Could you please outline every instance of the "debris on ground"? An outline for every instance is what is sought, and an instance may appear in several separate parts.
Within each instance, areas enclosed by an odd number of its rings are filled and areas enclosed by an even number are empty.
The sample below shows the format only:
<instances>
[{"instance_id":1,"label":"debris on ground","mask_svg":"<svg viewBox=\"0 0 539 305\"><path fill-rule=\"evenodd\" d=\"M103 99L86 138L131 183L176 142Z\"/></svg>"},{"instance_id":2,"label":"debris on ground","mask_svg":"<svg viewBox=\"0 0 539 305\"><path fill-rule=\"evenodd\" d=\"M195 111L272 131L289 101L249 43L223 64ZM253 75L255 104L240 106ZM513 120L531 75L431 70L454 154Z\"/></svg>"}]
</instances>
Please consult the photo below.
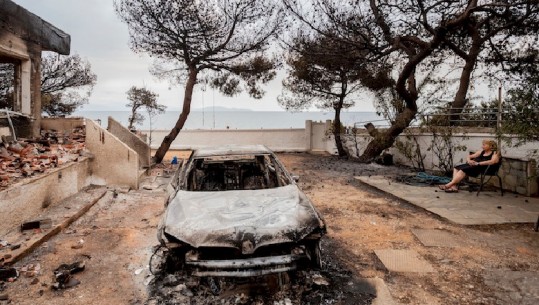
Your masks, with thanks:
<instances>
[{"instance_id":1,"label":"debris on ground","mask_svg":"<svg viewBox=\"0 0 539 305\"><path fill-rule=\"evenodd\" d=\"M21 231L37 229L48 229L52 227L52 220L49 218L46 219L29 221L21 224Z\"/></svg>"},{"instance_id":2,"label":"debris on ground","mask_svg":"<svg viewBox=\"0 0 539 305\"><path fill-rule=\"evenodd\" d=\"M8 186L20 179L33 176L64 164L71 162L76 162L80 157L88 154L85 150L85 127L77 127L69 133L51 130L45 130L41 132L41 137L32 139L28 138L16 138L3 136L0 142L0 189Z\"/></svg>"},{"instance_id":3,"label":"debris on ground","mask_svg":"<svg viewBox=\"0 0 539 305\"><path fill-rule=\"evenodd\" d=\"M216 304L227 305L246 304L269 305L331 304L352 304L363 305L371 304L376 295L373 287L365 288L366 284L356 277L353 272L343 267L338 263L324 260L325 264L323 270L297 271L250 278L200 278L192 276L181 270L172 271L167 269L166 265L167 257L163 255L155 258L163 260L161 268L157 270L155 278L149 283L150 298L146 304L184 304L205 305Z\"/></svg>"},{"instance_id":4,"label":"debris on ground","mask_svg":"<svg viewBox=\"0 0 539 305\"><path fill-rule=\"evenodd\" d=\"M81 249L83 248L84 240L82 239L80 239L77 243L71 246L72 249Z\"/></svg>"},{"instance_id":5,"label":"debris on ground","mask_svg":"<svg viewBox=\"0 0 539 305\"><path fill-rule=\"evenodd\" d=\"M320 286L328 286L329 284L328 280L321 275L319 274L315 274L312 276L312 280L315 285Z\"/></svg>"},{"instance_id":6,"label":"debris on ground","mask_svg":"<svg viewBox=\"0 0 539 305\"><path fill-rule=\"evenodd\" d=\"M85 263L81 261L78 261L71 264L63 264L58 267L54 272L54 277L55 281L52 286L52 288L57 290L60 289L65 289L73 287L81 283L71 275L83 271L85 268Z\"/></svg>"},{"instance_id":7,"label":"debris on ground","mask_svg":"<svg viewBox=\"0 0 539 305\"><path fill-rule=\"evenodd\" d=\"M12 282L16 280L19 276L19 272L14 268L0 268L0 281L8 282Z\"/></svg>"},{"instance_id":8,"label":"debris on ground","mask_svg":"<svg viewBox=\"0 0 539 305\"><path fill-rule=\"evenodd\" d=\"M40 274L41 269L41 265L38 263L36 264L29 264L24 266L20 268L20 274L26 277L31 278L36 276Z\"/></svg>"}]
</instances>

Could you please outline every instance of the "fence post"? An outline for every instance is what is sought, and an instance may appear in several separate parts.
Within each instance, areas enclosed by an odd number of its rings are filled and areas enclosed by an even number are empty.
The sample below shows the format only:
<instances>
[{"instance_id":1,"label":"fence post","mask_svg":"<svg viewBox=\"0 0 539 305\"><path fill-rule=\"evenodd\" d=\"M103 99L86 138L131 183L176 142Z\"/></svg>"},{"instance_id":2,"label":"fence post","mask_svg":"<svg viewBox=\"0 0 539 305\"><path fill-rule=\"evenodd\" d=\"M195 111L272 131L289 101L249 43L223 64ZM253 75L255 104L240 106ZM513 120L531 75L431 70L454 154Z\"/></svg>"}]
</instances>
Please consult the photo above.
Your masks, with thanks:
<instances>
[{"instance_id":1,"label":"fence post","mask_svg":"<svg viewBox=\"0 0 539 305\"><path fill-rule=\"evenodd\" d=\"M312 130L312 120L306 120L305 123L305 127L306 151L309 152L312 150L312 139L313 135Z\"/></svg>"},{"instance_id":2,"label":"fence post","mask_svg":"<svg viewBox=\"0 0 539 305\"><path fill-rule=\"evenodd\" d=\"M502 119L502 112L503 106L502 108L503 103L502 98L502 88L501 83L498 89L498 104L497 123L497 128L498 152L501 152L501 141Z\"/></svg>"}]
</instances>

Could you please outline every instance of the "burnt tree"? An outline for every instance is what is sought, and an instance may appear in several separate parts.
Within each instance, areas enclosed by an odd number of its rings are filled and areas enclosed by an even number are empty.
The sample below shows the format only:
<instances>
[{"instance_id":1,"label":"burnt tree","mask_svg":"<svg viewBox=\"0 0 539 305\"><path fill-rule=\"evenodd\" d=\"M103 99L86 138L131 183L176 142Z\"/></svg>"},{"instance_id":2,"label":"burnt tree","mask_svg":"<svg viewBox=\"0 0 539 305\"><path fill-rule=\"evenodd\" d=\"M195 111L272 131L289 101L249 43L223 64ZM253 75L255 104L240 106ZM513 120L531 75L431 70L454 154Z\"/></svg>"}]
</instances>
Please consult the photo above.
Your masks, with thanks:
<instances>
[{"instance_id":1,"label":"burnt tree","mask_svg":"<svg viewBox=\"0 0 539 305\"><path fill-rule=\"evenodd\" d=\"M451 121L458 120L458 115L466 108L468 101L467 96L474 71L479 65L486 71L487 77L503 72L517 69L522 70L522 64L528 64L525 58L527 54L526 50L536 48L539 28L539 1L533 0L507 1L502 2L493 0L477 3L473 8L473 13L466 18L459 30L449 33L444 40L444 47L455 54L463 63L460 74L458 86L451 104L450 112L455 115L451 116ZM421 13L422 22L427 31L433 31L428 22L430 11L421 0L418 5Z\"/></svg>"},{"instance_id":2,"label":"burnt tree","mask_svg":"<svg viewBox=\"0 0 539 305\"><path fill-rule=\"evenodd\" d=\"M342 110L351 106L355 103L354 96L362 87L361 83L362 75L367 74L367 65L357 50L349 45L338 40L332 40L326 36L318 35L312 37L303 33L298 32L286 48L286 61L289 67L288 75L283 81L283 92L278 98L279 103L287 110L298 110L307 109L312 106L324 109L331 109L335 111L332 131L339 156L347 156L348 152L344 147L341 137L342 127L340 116Z\"/></svg>"},{"instance_id":3,"label":"burnt tree","mask_svg":"<svg viewBox=\"0 0 539 305\"><path fill-rule=\"evenodd\" d=\"M42 58L41 67L41 87L42 111L52 116L58 116L71 114L79 107L87 103L98 77L92 72L90 63L76 54L71 56L55 55L50 55Z\"/></svg>"},{"instance_id":4,"label":"burnt tree","mask_svg":"<svg viewBox=\"0 0 539 305\"><path fill-rule=\"evenodd\" d=\"M154 156L154 162L161 162L168 149L183 127L190 113L193 90L194 86L202 79L225 94L234 95L245 89L252 97L260 98L264 93L260 85L274 78L276 62L267 53L267 49L272 39L281 27L281 11L274 1L264 0L214 0L202 1L180 0L115 0L115 8L122 21L128 25L131 38L130 45L135 52L143 52L170 65L160 70L162 75L172 75L182 80L185 84L185 88L182 111L175 125L163 141Z\"/></svg>"},{"instance_id":5,"label":"burnt tree","mask_svg":"<svg viewBox=\"0 0 539 305\"><path fill-rule=\"evenodd\" d=\"M149 114L161 114L165 112L166 106L162 105L157 102L158 95L152 91L144 87L139 87L133 86L126 92L127 98L130 102L125 106L130 108L131 113L128 119L128 126L127 128L131 130L135 128L135 125L140 124L146 119L138 112L141 108L145 108Z\"/></svg>"},{"instance_id":6,"label":"burnt tree","mask_svg":"<svg viewBox=\"0 0 539 305\"><path fill-rule=\"evenodd\" d=\"M43 57L41 63L41 90L42 112L52 116L68 115L72 113L79 107L87 103L98 77L92 71L90 63L76 54L69 56L50 54ZM13 92L15 79L14 68L14 64L0 64L0 108L13 109Z\"/></svg>"},{"instance_id":7,"label":"burnt tree","mask_svg":"<svg viewBox=\"0 0 539 305\"><path fill-rule=\"evenodd\" d=\"M477 6L477 0L472 0L464 5L452 2L423 0L413 1L369 0L343 4L332 0L312 0L310 7L316 9L302 10L299 0L283 0L288 11L299 20L318 33L351 44L363 52L368 52L370 59L374 62L380 62L394 67L391 74L395 76L396 81L374 82L369 88L374 90L391 88L396 91L404 106L399 112L389 128L380 131L369 124L369 132L373 137L359 160L363 162L370 162L386 149L392 146L398 136L410 125L418 110L417 103L419 92L416 78L418 69L422 69L441 48L448 34L459 30L473 13ZM418 8L418 2L436 14L425 21L421 21L421 12ZM431 31L426 30L423 22L427 22ZM326 27L337 30L326 31Z\"/></svg>"}]
</instances>

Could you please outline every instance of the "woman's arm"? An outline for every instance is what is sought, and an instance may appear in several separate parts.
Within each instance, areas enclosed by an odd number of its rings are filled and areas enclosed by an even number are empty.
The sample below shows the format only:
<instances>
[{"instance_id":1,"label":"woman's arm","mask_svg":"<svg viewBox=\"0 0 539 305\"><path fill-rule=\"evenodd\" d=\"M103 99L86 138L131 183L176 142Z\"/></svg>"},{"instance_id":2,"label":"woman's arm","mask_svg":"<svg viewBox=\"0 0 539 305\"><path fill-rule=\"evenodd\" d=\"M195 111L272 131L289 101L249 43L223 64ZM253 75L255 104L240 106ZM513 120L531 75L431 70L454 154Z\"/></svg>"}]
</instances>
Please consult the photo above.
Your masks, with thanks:
<instances>
[{"instance_id":1,"label":"woman's arm","mask_svg":"<svg viewBox=\"0 0 539 305\"><path fill-rule=\"evenodd\" d=\"M475 164L476 162L472 159L479 157L482 151L478 151L474 153L467 156L467 163L471 165Z\"/></svg>"},{"instance_id":2,"label":"woman's arm","mask_svg":"<svg viewBox=\"0 0 539 305\"><path fill-rule=\"evenodd\" d=\"M491 159L490 160L478 162L477 165L481 165L486 166L496 164L500 161L500 154L498 153L493 153L493 155Z\"/></svg>"}]
</instances>

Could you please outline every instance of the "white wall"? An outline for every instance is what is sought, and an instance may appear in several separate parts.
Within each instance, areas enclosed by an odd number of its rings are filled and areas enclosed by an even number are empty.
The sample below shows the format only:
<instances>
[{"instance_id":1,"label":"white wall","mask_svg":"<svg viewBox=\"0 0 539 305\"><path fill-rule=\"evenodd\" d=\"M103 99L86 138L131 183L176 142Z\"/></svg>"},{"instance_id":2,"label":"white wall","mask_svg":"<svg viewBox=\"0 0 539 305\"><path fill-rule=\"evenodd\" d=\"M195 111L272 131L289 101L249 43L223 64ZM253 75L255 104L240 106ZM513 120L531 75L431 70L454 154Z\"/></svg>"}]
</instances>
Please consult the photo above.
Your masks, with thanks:
<instances>
[{"instance_id":1,"label":"white wall","mask_svg":"<svg viewBox=\"0 0 539 305\"><path fill-rule=\"evenodd\" d=\"M201 147L225 145L230 144L263 144L276 151L325 151L331 154L337 153L333 137L328 131L331 125L331 121L321 122L306 121L306 128L296 129L257 129L203 130L182 130L172 145L170 149L193 149ZM463 162L470 151L476 151L481 149L482 139L493 139L495 135L483 132L479 133L453 134L453 145L466 145L466 150L454 152L454 163ZM537 158L539 151L539 142L535 142L516 147L502 143L502 152L504 156L519 159ZM424 162L428 169L434 168L438 163L437 156L428 150L433 140L432 133L412 133L418 140L422 153L426 155ZM370 136L364 131L356 136L359 155L363 152L370 140ZM157 130L153 132L152 148L157 149L163 138L168 134L169 130ZM396 161L409 166L409 161L395 148L390 148L389 152L393 154ZM352 153L356 152L355 144L348 135L344 137L349 137L348 146ZM406 141L406 136L402 135L398 137L402 141ZM149 131L142 131L148 134Z\"/></svg>"},{"instance_id":2,"label":"white wall","mask_svg":"<svg viewBox=\"0 0 539 305\"><path fill-rule=\"evenodd\" d=\"M307 142L305 129L250 129L248 130L182 130L179 135L171 145L171 149L194 149L202 147L226 145L231 144L243 145L260 144L265 145L271 149L279 152L292 151L307 151L306 144ZM158 148L163 139L169 131L162 130L152 131L152 142L151 147L154 149ZM142 132L149 133L147 130Z\"/></svg>"},{"instance_id":3,"label":"white wall","mask_svg":"<svg viewBox=\"0 0 539 305\"><path fill-rule=\"evenodd\" d=\"M100 126L94 121L86 119L86 147L94 156L90 164L91 170L91 183L97 185L126 185L138 190L139 182L139 157L137 153L115 136L105 129Z\"/></svg>"}]
</instances>

